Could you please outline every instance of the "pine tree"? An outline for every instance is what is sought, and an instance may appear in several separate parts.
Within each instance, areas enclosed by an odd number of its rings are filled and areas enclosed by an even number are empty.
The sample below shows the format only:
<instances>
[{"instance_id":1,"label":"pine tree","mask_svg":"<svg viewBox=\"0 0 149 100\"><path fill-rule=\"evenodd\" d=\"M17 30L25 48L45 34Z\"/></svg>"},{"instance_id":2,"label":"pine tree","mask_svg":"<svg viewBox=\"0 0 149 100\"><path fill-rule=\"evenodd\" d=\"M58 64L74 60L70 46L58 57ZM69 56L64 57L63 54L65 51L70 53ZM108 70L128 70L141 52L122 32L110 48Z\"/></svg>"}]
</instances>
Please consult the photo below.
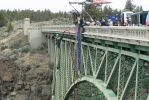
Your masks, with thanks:
<instances>
[{"instance_id":1,"label":"pine tree","mask_svg":"<svg viewBox=\"0 0 149 100\"><path fill-rule=\"evenodd\" d=\"M5 31L9 32L13 30L13 28L11 22L8 22L7 25L7 30Z\"/></svg>"},{"instance_id":2,"label":"pine tree","mask_svg":"<svg viewBox=\"0 0 149 100\"><path fill-rule=\"evenodd\" d=\"M94 4L88 5L85 6L85 12L83 12L83 14L85 17L86 20L90 20L90 16L94 19L96 19L99 18L100 15L101 15L101 13L99 10ZM87 13L89 13L87 14ZM88 14L90 14L88 15ZM89 16L89 15L91 15Z\"/></svg>"},{"instance_id":3,"label":"pine tree","mask_svg":"<svg viewBox=\"0 0 149 100\"><path fill-rule=\"evenodd\" d=\"M132 2L131 0L127 0L125 6L124 10L130 11L134 11L133 10L135 6Z\"/></svg>"},{"instance_id":4,"label":"pine tree","mask_svg":"<svg viewBox=\"0 0 149 100\"><path fill-rule=\"evenodd\" d=\"M143 11L143 10L142 6L136 6L134 10L132 11L136 12L140 12Z\"/></svg>"},{"instance_id":5,"label":"pine tree","mask_svg":"<svg viewBox=\"0 0 149 100\"><path fill-rule=\"evenodd\" d=\"M0 27L4 26L5 24L6 26L6 21L2 13L0 11Z\"/></svg>"}]
</instances>

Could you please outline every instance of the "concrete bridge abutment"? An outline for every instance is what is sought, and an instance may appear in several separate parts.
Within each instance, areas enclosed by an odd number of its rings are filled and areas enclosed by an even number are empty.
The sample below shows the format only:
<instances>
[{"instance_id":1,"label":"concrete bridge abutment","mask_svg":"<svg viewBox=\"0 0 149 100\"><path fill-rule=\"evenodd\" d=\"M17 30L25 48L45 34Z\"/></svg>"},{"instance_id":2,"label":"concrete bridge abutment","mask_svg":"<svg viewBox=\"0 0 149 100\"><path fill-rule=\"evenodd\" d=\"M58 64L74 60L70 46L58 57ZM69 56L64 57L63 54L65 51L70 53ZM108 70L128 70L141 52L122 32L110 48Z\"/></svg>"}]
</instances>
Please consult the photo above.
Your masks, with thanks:
<instances>
[{"instance_id":1,"label":"concrete bridge abutment","mask_svg":"<svg viewBox=\"0 0 149 100\"><path fill-rule=\"evenodd\" d=\"M37 49L41 47L42 46L42 42L43 44L45 39L43 38L45 38L41 31L41 28L39 27L38 27L31 29L29 32L28 39L29 37L29 42L31 46L31 49Z\"/></svg>"},{"instance_id":2,"label":"concrete bridge abutment","mask_svg":"<svg viewBox=\"0 0 149 100\"><path fill-rule=\"evenodd\" d=\"M28 29L30 28L30 18L25 18L24 21L24 34L25 36L29 35L29 33Z\"/></svg>"},{"instance_id":3,"label":"concrete bridge abutment","mask_svg":"<svg viewBox=\"0 0 149 100\"><path fill-rule=\"evenodd\" d=\"M45 42L45 37L42 33L41 28L40 26L32 26L30 23L30 18L25 18L24 21L24 35L27 36L28 36L28 40L31 46L31 49L37 49L41 47L43 45L41 44Z\"/></svg>"}]
</instances>

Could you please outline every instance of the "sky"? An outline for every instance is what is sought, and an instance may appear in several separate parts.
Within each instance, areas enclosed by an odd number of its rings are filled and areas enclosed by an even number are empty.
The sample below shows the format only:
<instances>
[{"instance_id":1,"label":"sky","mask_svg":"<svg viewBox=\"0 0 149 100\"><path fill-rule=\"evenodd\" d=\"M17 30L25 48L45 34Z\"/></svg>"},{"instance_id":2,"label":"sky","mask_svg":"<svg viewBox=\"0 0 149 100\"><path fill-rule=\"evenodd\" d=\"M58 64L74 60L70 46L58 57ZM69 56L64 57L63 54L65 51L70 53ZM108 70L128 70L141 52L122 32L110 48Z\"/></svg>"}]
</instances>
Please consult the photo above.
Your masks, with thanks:
<instances>
[{"instance_id":1,"label":"sky","mask_svg":"<svg viewBox=\"0 0 149 100\"><path fill-rule=\"evenodd\" d=\"M75 2L78 1L78 2L81 1L85 1L83 0L0 0L0 9L11 9L9 10L18 9L22 10L24 9L39 10L49 9L53 12L64 11L70 11L74 9L69 5L69 1ZM123 9L125 5L126 0L107 0L113 2L110 4L106 4L109 6L115 9L115 8L119 9ZM133 3L139 6L142 6L144 10L149 10L149 0L132 0ZM81 10L81 6L75 5L74 6L77 10Z\"/></svg>"}]
</instances>

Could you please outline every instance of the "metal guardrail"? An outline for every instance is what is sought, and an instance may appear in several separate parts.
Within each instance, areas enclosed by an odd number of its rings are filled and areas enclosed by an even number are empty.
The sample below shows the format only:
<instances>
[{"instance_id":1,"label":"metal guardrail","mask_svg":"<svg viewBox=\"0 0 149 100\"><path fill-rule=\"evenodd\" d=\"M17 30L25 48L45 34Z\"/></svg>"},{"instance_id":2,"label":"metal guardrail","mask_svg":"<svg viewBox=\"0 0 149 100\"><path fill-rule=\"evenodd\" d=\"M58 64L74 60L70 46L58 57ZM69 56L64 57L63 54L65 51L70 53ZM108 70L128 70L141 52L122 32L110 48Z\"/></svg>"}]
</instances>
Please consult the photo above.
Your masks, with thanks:
<instances>
[{"instance_id":1,"label":"metal guardrail","mask_svg":"<svg viewBox=\"0 0 149 100\"><path fill-rule=\"evenodd\" d=\"M105 36L113 37L118 38L123 38L134 39L149 41L149 28L147 27L121 27L117 26L119 27L86 27L86 33L89 34L100 35L98 34Z\"/></svg>"}]
</instances>

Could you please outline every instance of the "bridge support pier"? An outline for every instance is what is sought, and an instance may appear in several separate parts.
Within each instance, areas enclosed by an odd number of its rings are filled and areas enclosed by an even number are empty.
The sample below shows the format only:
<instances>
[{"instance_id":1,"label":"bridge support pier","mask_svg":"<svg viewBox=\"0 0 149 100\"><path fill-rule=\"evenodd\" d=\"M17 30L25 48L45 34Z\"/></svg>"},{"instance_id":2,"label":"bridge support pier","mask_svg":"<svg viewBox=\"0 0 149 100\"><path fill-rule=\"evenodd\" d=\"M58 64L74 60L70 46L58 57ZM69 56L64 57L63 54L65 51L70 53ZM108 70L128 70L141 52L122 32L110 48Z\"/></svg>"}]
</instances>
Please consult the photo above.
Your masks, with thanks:
<instances>
[{"instance_id":1,"label":"bridge support pier","mask_svg":"<svg viewBox=\"0 0 149 100\"><path fill-rule=\"evenodd\" d=\"M42 33L41 28L42 27L38 26L33 27L35 26L31 26L30 22L30 18L25 18L24 21L24 35L29 37L28 38L28 39L31 46L31 49L39 49L37 48L41 47L42 43L46 42L45 41L45 38L43 34Z\"/></svg>"},{"instance_id":2,"label":"bridge support pier","mask_svg":"<svg viewBox=\"0 0 149 100\"><path fill-rule=\"evenodd\" d=\"M49 58L50 66L54 66L55 62L55 40L52 35L48 35L45 37L47 37L46 41L47 39L48 51Z\"/></svg>"},{"instance_id":3,"label":"bridge support pier","mask_svg":"<svg viewBox=\"0 0 149 100\"><path fill-rule=\"evenodd\" d=\"M29 34L30 32L28 39L29 37L29 42L31 46L31 49L36 49L40 48L42 44L44 41L44 36L41 31L41 28L39 27L35 28L34 28L31 30L30 30Z\"/></svg>"},{"instance_id":4,"label":"bridge support pier","mask_svg":"<svg viewBox=\"0 0 149 100\"><path fill-rule=\"evenodd\" d=\"M50 63L53 65L55 61L55 39L51 38L54 36L50 35L48 37L48 53L50 57Z\"/></svg>"},{"instance_id":5,"label":"bridge support pier","mask_svg":"<svg viewBox=\"0 0 149 100\"><path fill-rule=\"evenodd\" d=\"M51 41L50 43L51 39L51 36L49 34L47 37L48 44L47 42L48 46L48 54L50 58L51 56ZM50 59L50 61L51 61L51 60Z\"/></svg>"}]
</instances>

